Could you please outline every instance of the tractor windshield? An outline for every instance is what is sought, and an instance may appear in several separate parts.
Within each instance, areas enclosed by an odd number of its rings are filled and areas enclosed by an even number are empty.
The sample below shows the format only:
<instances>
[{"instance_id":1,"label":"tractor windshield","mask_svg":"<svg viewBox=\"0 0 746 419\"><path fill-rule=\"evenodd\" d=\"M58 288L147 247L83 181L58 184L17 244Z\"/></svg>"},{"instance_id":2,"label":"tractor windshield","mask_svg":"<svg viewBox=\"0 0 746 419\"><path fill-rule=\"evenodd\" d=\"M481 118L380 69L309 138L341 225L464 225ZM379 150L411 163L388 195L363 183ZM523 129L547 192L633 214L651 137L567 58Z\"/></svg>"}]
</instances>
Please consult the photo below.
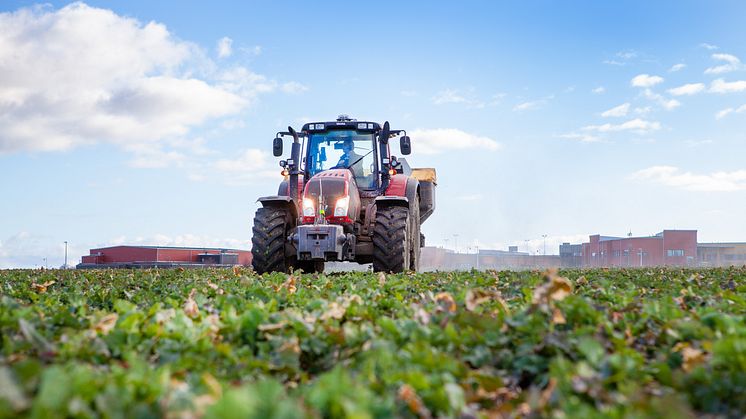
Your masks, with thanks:
<instances>
[{"instance_id":1,"label":"tractor windshield","mask_svg":"<svg viewBox=\"0 0 746 419\"><path fill-rule=\"evenodd\" d=\"M347 168L351 169L358 187L364 189L373 189L377 187L377 180L375 166L375 156L373 134L349 130L333 130L326 132L312 133L310 136L306 167L309 177L325 170L341 168Z\"/></svg>"}]
</instances>

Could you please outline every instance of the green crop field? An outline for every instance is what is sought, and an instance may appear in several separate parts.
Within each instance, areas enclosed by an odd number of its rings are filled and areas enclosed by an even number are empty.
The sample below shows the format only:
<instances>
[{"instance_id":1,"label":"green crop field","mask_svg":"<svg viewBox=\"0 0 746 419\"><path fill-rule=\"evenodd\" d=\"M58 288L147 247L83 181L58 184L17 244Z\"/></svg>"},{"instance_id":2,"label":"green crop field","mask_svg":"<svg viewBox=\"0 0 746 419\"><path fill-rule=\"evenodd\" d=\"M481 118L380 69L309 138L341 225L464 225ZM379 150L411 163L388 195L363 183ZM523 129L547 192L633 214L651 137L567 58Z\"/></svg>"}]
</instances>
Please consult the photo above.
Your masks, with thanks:
<instances>
[{"instance_id":1,"label":"green crop field","mask_svg":"<svg viewBox=\"0 0 746 419\"><path fill-rule=\"evenodd\" d=\"M0 271L0 416L71 417L453 417L672 417L703 416L742 417L746 412L746 268L698 270L655 269L536 272L474 272L389 275L362 273L318 275L256 275L248 270L204 270Z\"/></svg>"}]
</instances>

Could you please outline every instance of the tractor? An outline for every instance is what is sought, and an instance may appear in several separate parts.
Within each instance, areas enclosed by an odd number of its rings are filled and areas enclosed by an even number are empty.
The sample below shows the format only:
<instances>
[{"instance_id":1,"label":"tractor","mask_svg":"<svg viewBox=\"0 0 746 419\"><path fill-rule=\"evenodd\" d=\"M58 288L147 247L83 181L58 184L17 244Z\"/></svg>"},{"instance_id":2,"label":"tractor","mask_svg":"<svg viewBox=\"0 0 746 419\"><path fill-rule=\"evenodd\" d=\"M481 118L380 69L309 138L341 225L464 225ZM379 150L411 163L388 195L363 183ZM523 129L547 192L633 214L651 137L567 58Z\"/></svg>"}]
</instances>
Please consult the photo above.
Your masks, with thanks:
<instances>
[{"instance_id":1,"label":"tractor","mask_svg":"<svg viewBox=\"0 0 746 419\"><path fill-rule=\"evenodd\" d=\"M284 180L280 183L277 195L259 198L260 207L254 217L252 244L253 268L256 272L289 272L298 269L308 272L323 272L325 262L346 261L372 265L373 271L395 273L419 270L421 248L426 244L420 226L434 212L435 204L436 172L431 168L411 168L404 158L398 158L390 153L390 141L398 137L401 155L410 155L412 142L404 130L392 130L388 121L381 125L375 122L360 121L341 114L335 121L306 123L299 132L290 127L287 132L278 132L273 141L273 156L283 156L283 143L288 137L292 140L289 157L279 162Z\"/></svg>"}]
</instances>

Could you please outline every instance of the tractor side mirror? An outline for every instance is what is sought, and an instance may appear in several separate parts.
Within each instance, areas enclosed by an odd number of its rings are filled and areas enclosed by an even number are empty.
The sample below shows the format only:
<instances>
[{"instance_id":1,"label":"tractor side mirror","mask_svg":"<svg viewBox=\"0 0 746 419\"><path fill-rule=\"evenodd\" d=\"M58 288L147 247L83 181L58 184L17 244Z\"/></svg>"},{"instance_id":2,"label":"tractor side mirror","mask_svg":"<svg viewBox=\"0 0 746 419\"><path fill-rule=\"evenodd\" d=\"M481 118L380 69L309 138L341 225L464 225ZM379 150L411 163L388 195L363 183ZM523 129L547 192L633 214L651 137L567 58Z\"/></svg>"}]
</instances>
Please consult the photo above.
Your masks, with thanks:
<instances>
[{"instance_id":1,"label":"tractor side mirror","mask_svg":"<svg viewBox=\"0 0 746 419\"><path fill-rule=\"evenodd\" d=\"M402 155L407 155L411 154L411 142L410 137L406 136L403 136L400 140L400 150Z\"/></svg>"},{"instance_id":2,"label":"tractor side mirror","mask_svg":"<svg viewBox=\"0 0 746 419\"><path fill-rule=\"evenodd\" d=\"M283 152L283 145L282 138L280 137L275 137L273 141L273 155L276 157L282 156Z\"/></svg>"}]
</instances>

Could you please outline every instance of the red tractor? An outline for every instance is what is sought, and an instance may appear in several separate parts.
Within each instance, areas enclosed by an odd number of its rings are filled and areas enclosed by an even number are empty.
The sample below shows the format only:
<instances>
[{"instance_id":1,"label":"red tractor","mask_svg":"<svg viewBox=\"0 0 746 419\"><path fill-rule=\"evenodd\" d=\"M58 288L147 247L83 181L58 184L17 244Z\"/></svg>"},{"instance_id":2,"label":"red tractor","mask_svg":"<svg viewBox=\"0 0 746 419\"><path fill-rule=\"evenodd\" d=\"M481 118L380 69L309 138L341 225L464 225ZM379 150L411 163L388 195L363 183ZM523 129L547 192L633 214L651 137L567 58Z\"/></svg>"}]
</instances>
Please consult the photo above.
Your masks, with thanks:
<instances>
[{"instance_id":1,"label":"red tractor","mask_svg":"<svg viewBox=\"0 0 746 419\"><path fill-rule=\"evenodd\" d=\"M335 121L304 124L299 133L289 126L287 132L278 132L273 142L273 154L278 157L283 155L283 137L292 137L290 157L280 162L285 178L280 185L277 195L258 199L262 206L255 214L252 243L253 269L259 273L300 269L309 272L322 272L326 261L354 261L362 264L371 263L375 272L417 271L424 240L420 225L434 212L436 177L434 169L411 169L405 160L390 154L389 139L399 137L401 155L411 154L411 141L404 130L391 130L388 121L382 126L375 122L359 121L342 115Z\"/></svg>"}]
</instances>

